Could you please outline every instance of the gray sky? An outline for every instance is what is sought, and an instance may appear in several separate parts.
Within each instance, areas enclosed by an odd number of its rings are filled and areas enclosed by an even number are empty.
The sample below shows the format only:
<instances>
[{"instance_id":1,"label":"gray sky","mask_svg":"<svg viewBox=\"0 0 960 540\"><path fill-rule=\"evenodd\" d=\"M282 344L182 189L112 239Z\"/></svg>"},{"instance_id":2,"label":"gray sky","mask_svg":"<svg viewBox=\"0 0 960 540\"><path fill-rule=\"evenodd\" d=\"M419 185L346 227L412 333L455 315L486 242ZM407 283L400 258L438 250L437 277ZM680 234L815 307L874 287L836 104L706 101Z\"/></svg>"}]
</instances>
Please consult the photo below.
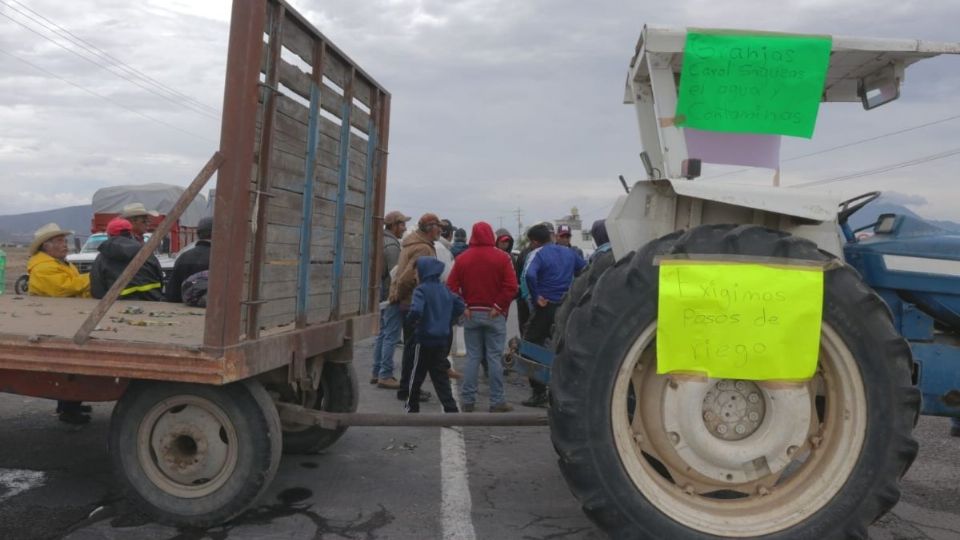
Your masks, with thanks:
<instances>
[{"instance_id":1,"label":"gray sky","mask_svg":"<svg viewBox=\"0 0 960 540\"><path fill-rule=\"evenodd\" d=\"M627 65L644 23L704 27L725 27L946 41L959 40L960 3L947 1L873 1L807 0L787 3L730 1L420 0L295 0L291 3L393 94L387 207L415 215L431 210L466 227L478 218L516 230L515 210L522 207L524 223L560 217L577 205L587 221L603 216L619 192L618 173L634 181L642 175L639 139L632 109L621 102ZM24 5L113 56L211 109L168 95L166 100L103 70L2 16L0 23L0 215L87 203L97 187L157 181L186 185L217 147L230 5L229 1L129 0L0 0L0 12L52 38L54 34L26 17ZM855 104L823 104L813 141L786 138L782 154L786 158L957 114L960 108L960 56L936 58L909 68L901 100L868 113ZM942 152L959 146L959 120L839 151L784 163L783 184L822 179ZM960 219L955 174L960 155L828 187L843 194L876 189L895 191L920 214L939 219ZM703 180L718 182L765 182L755 175L741 174Z\"/></svg>"}]
</instances>

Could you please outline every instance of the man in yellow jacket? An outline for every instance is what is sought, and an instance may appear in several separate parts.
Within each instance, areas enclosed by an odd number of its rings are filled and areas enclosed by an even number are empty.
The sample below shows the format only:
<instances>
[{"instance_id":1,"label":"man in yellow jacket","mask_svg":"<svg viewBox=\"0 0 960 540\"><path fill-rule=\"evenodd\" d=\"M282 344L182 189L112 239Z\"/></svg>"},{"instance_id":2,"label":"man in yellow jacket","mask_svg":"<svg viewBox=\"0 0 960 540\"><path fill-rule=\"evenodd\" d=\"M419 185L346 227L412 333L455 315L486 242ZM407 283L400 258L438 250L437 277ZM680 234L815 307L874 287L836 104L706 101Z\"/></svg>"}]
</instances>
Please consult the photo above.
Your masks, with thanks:
<instances>
[{"instance_id":1,"label":"man in yellow jacket","mask_svg":"<svg viewBox=\"0 0 960 540\"><path fill-rule=\"evenodd\" d=\"M39 228L35 233L29 251L31 255L27 265L29 277L29 294L35 296L60 297L91 297L89 274L80 274L74 265L65 260L69 250L66 237L73 231L62 230L56 223L50 223ZM57 409L61 421L73 424L82 424L90 421L90 417L85 413L90 411L89 407L73 401L59 401Z\"/></svg>"},{"instance_id":2,"label":"man in yellow jacket","mask_svg":"<svg viewBox=\"0 0 960 540\"><path fill-rule=\"evenodd\" d=\"M54 222L37 229L29 251L31 255L27 265L29 277L29 294L36 296L59 297L90 297L90 281L89 274L80 274L74 265L65 260L69 250L66 236L74 233L72 231L62 230Z\"/></svg>"}]
</instances>

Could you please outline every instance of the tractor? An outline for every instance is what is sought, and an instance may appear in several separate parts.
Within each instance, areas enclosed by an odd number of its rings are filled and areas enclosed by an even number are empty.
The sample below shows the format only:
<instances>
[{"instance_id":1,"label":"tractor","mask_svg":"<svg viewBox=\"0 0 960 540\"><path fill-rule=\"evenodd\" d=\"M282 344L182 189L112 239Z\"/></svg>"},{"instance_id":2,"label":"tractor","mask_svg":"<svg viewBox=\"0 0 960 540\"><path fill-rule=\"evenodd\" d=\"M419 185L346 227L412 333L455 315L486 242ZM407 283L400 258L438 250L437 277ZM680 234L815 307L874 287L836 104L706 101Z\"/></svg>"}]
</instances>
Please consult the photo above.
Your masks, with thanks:
<instances>
[{"instance_id":1,"label":"tractor","mask_svg":"<svg viewBox=\"0 0 960 540\"><path fill-rule=\"evenodd\" d=\"M550 430L563 475L588 516L613 538L865 538L868 526L898 503L900 481L917 454L918 446L911 433L920 414L960 417L960 239L905 216L883 215L866 230L854 231L847 220L880 194L873 192L847 200L823 190L781 187L778 172L769 186L698 180L704 156L691 153L685 128L676 116L688 30L645 27L629 65L624 102L635 106L647 175L617 200L606 222L612 248L575 279L556 318L551 350L522 342L514 365L550 382ZM815 373L804 381L749 380L657 372L659 262L669 257L765 261L774 266L799 261L823 266L822 316ZM859 102L868 110L897 99L907 66L925 58L960 53L960 44L832 36L821 101Z\"/></svg>"}]
</instances>

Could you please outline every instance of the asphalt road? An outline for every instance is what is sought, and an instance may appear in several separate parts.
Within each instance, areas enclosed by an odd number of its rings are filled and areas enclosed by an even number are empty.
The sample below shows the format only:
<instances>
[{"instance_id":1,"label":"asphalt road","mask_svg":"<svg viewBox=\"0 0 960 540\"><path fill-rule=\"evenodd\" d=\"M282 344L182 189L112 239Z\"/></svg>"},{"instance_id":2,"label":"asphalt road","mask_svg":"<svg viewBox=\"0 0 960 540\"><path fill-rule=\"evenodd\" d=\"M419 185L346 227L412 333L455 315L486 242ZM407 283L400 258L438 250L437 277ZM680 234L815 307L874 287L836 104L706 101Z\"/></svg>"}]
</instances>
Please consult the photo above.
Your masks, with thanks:
<instances>
[{"instance_id":1,"label":"asphalt road","mask_svg":"<svg viewBox=\"0 0 960 540\"><path fill-rule=\"evenodd\" d=\"M68 538L72 540L117 539L171 540L228 539L440 539L598 539L604 536L586 519L558 473L547 428L351 428L338 443L320 455L284 457L278 477L261 505L228 525L205 531L180 530L156 524L130 507L117 493L105 447L111 404L96 405L92 424L77 429L56 421L51 401L0 394L0 539ZM948 422L940 418L922 418L915 434L921 443L920 456L904 480L904 493L900 504L870 530L873 539L960 539L960 439L947 437ZM366 385L371 342L359 345L356 363L361 377L361 411L401 411L393 393ZM525 383L515 379L507 385L508 398L516 404L526 396Z\"/></svg>"}]
</instances>

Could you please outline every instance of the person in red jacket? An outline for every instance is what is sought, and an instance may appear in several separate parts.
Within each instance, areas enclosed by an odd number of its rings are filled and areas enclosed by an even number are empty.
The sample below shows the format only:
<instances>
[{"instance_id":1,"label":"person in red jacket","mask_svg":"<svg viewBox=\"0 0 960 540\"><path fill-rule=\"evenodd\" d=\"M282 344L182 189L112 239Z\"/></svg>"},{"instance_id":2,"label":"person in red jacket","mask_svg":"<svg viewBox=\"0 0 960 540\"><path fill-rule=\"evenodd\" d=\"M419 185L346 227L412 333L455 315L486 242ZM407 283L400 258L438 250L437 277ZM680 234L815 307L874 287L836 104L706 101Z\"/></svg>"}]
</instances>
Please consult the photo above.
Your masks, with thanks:
<instances>
[{"instance_id":1,"label":"person in red jacket","mask_svg":"<svg viewBox=\"0 0 960 540\"><path fill-rule=\"evenodd\" d=\"M490 412L510 412L513 408L504 398L501 358L506 343L506 319L510 304L516 295L518 284L510 256L496 247L493 229L487 222L477 222L473 227L468 249L458 256L447 281L447 286L464 299L467 307L465 313L464 336L467 353L467 360L461 392L462 411L472 412L475 406L478 376L481 357L485 356L489 367Z\"/></svg>"}]
</instances>

